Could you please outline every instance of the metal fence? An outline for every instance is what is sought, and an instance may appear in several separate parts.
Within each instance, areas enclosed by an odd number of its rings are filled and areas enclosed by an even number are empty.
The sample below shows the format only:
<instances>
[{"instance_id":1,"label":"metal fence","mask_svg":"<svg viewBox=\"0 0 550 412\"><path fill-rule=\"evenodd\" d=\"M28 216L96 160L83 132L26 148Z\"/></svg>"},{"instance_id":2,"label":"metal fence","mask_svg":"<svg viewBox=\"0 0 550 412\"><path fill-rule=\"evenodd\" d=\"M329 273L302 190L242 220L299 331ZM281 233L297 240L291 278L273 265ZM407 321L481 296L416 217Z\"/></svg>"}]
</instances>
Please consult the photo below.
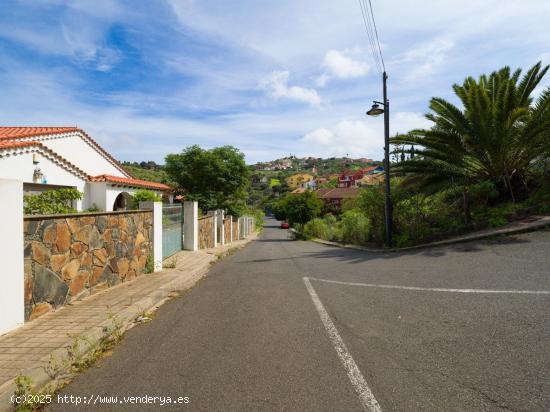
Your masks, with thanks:
<instances>
[{"instance_id":1,"label":"metal fence","mask_svg":"<svg viewBox=\"0 0 550 412\"><path fill-rule=\"evenodd\" d=\"M184 223L183 204L177 205L169 205L163 206L162 223L163 228L162 232L163 250L163 258L169 257L183 249L183 227Z\"/></svg>"}]
</instances>

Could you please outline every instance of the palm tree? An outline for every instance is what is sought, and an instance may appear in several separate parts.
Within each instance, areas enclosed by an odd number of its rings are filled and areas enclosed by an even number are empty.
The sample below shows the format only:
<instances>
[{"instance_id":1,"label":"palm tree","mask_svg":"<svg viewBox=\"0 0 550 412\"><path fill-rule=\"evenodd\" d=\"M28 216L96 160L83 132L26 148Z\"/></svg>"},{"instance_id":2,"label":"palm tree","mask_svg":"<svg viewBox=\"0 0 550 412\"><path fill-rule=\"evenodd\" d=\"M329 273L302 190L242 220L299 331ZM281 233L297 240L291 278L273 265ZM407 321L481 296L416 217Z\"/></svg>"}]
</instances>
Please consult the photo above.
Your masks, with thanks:
<instances>
[{"instance_id":1,"label":"palm tree","mask_svg":"<svg viewBox=\"0 0 550 412\"><path fill-rule=\"evenodd\" d=\"M550 87L545 88L536 101L530 96L550 67L537 62L520 80L521 69L512 73L507 66L486 76L482 74L477 81L469 76L462 85L454 84L453 89L463 105L462 109L441 98L432 98L430 104L431 113L425 116L434 123L431 129L417 130L392 138L392 143L399 145L415 145L415 155L394 167L397 173L406 174L405 184L417 184L425 190L435 191L453 184L466 186L483 181L492 181L502 194L516 201L518 192L527 190L527 178L536 163L545 159L550 155ZM465 213L468 209L467 190L464 190Z\"/></svg>"}]
</instances>

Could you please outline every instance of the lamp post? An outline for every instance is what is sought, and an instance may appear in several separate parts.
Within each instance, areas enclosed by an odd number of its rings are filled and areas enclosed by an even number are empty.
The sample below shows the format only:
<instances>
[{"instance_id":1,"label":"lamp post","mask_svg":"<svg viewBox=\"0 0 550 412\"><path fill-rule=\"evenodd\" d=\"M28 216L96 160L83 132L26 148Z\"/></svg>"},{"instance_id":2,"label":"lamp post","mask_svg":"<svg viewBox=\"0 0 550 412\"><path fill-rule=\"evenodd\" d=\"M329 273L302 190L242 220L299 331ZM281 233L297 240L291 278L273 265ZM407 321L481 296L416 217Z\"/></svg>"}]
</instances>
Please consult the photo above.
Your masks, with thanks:
<instances>
[{"instance_id":1,"label":"lamp post","mask_svg":"<svg viewBox=\"0 0 550 412\"><path fill-rule=\"evenodd\" d=\"M392 244L392 212L390 180L390 170L389 147L389 101L387 97L387 80L388 76L384 70L383 75L383 102L373 101L372 108L365 113L368 115L373 116L377 116L383 113L384 115L384 140L385 144L384 151L385 185L385 208L386 246L391 248Z\"/></svg>"}]
</instances>

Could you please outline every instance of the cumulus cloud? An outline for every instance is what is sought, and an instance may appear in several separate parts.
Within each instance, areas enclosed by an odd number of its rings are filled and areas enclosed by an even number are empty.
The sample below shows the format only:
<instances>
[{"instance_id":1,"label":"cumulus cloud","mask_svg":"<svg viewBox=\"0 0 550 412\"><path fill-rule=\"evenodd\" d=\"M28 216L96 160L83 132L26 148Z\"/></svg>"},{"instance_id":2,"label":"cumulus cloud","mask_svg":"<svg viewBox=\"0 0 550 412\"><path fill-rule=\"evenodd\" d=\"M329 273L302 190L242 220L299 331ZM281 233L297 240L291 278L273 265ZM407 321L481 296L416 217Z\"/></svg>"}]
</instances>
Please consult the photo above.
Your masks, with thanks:
<instances>
[{"instance_id":1,"label":"cumulus cloud","mask_svg":"<svg viewBox=\"0 0 550 412\"><path fill-rule=\"evenodd\" d=\"M381 159L383 155L384 138L382 121L374 123L363 120L353 119L343 119L330 128L323 127L315 129L305 134L299 141L303 146L302 150L305 155L311 155L325 157L348 155L355 157L367 157ZM413 129L430 127L431 123L422 114L414 112L396 112L392 117L392 126L391 133L405 133Z\"/></svg>"},{"instance_id":2,"label":"cumulus cloud","mask_svg":"<svg viewBox=\"0 0 550 412\"><path fill-rule=\"evenodd\" d=\"M301 139L301 143L305 144L308 152L316 156L330 157L348 154L355 157L372 156L380 151L378 148L383 146L383 135L380 128L367 125L365 121L345 119L339 122L332 128L318 128L304 135Z\"/></svg>"},{"instance_id":3,"label":"cumulus cloud","mask_svg":"<svg viewBox=\"0 0 550 412\"><path fill-rule=\"evenodd\" d=\"M321 67L325 70L323 74L317 78L317 85L321 87L325 86L328 81L332 78L345 79L359 78L365 76L369 71L369 65L364 61L356 59L360 52L358 49L340 51L336 50L329 50L325 55Z\"/></svg>"},{"instance_id":4,"label":"cumulus cloud","mask_svg":"<svg viewBox=\"0 0 550 412\"><path fill-rule=\"evenodd\" d=\"M415 80L435 73L445 62L448 52L455 46L454 42L448 39L444 39L438 38L431 42L412 48L406 52L399 58L391 63L400 65L405 63L409 68L409 70L405 80Z\"/></svg>"},{"instance_id":5,"label":"cumulus cloud","mask_svg":"<svg viewBox=\"0 0 550 412\"><path fill-rule=\"evenodd\" d=\"M273 71L269 76L261 80L259 84L260 88L266 91L269 96L276 100L283 98L296 101L309 103L310 105L318 107L321 105L321 99L316 90L314 89L295 86L289 86L288 82L290 74L288 71Z\"/></svg>"}]
</instances>

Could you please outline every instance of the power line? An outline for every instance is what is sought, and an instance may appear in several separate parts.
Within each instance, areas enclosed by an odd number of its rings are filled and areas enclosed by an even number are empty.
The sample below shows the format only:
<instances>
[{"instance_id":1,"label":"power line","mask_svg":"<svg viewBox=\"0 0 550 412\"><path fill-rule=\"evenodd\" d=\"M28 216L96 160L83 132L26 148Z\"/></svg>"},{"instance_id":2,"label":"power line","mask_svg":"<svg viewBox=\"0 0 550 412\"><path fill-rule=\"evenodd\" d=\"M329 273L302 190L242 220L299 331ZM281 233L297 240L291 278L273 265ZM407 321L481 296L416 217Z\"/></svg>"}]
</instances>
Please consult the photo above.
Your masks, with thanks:
<instances>
[{"instance_id":1,"label":"power line","mask_svg":"<svg viewBox=\"0 0 550 412\"><path fill-rule=\"evenodd\" d=\"M384 72L386 71L383 57L380 45L377 27L373 12L371 1L372 0L368 0L369 4L370 12L372 19L375 34L381 61Z\"/></svg>"},{"instance_id":2,"label":"power line","mask_svg":"<svg viewBox=\"0 0 550 412\"><path fill-rule=\"evenodd\" d=\"M363 19L369 43L371 53L376 66L379 72L382 72L382 68L379 57L378 53L376 51L374 35L371 25L367 7L365 0L358 0L360 6Z\"/></svg>"},{"instance_id":3,"label":"power line","mask_svg":"<svg viewBox=\"0 0 550 412\"><path fill-rule=\"evenodd\" d=\"M368 9L365 0L359 0L360 5L364 22L367 35L369 42L370 49L372 57L379 72L382 72L382 68L380 62L379 57L376 51L374 35L371 24Z\"/></svg>"}]
</instances>

